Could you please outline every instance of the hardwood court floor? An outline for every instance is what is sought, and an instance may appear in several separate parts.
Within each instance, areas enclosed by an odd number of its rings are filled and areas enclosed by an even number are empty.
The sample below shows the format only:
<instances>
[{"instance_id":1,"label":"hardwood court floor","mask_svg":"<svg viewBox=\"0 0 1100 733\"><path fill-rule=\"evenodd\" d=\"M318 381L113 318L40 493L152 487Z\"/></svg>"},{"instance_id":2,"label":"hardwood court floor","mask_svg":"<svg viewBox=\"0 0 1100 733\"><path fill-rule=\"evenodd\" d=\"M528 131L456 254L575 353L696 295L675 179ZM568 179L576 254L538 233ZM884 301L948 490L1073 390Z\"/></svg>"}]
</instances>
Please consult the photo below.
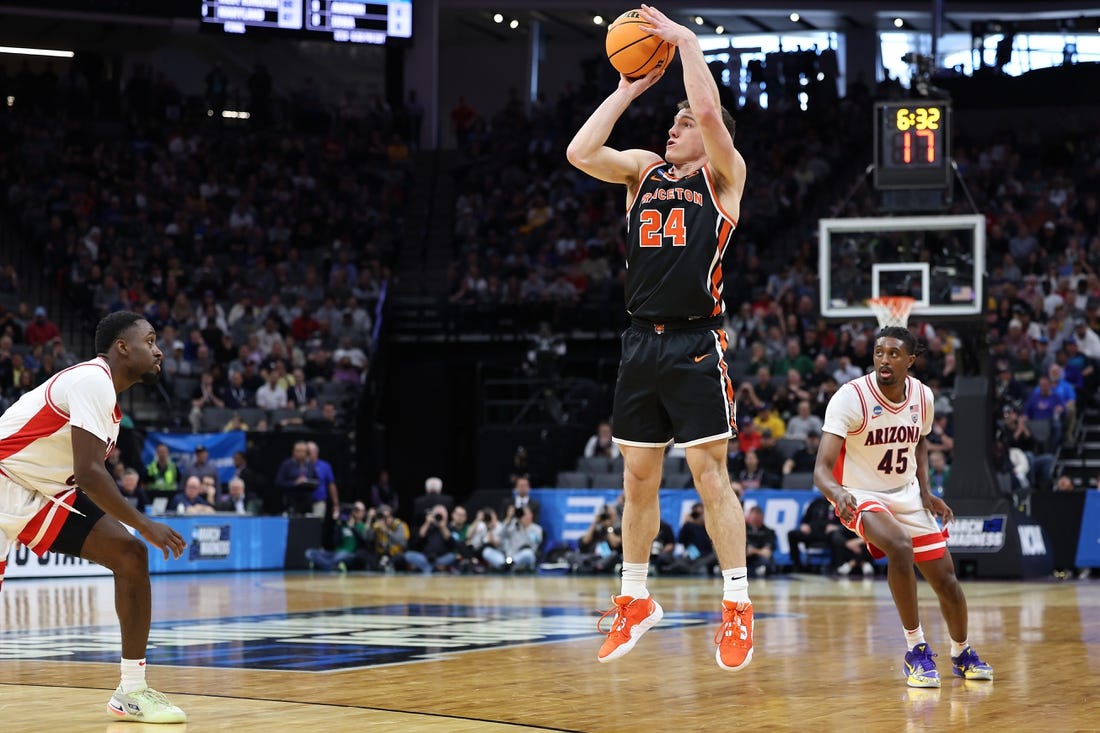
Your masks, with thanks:
<instances>
[{"instance_id":1,"label":"hardwood court floor","mask_svg":"<svg viewBox=\"0 0 1100 733\"><path fill-rule=\"evenodd\" d=\"M610 578L542 577L448 577L259 573L154 577L154 630L148 678L189 713L190 723L179 726L151 726L113 722L104 705L117 679L117 644L110 579L8 582L0 593L0 729L6 733L109 731L336 731L399 730L403 732L622 731L898 731L948 729L1082 731L1100 729L1100 701L1093 692L1100 667L1100 582L971 582L964 584L970 604L970 638L998 675L993 683L968 682L951 677L946 632L930 589L921 585L922 619L945 681L941 690L907 689L901 673L902 634L884 580L840 580L805 575L752 583L756 615L756 654L750 667L735 674L718 669L713 658L717 586L706 579L654 578L650 588L666 609L666 618L628 657L608 665L596 664L595 608L606 608L615 586Z\"/></svg>"}]
</instances>

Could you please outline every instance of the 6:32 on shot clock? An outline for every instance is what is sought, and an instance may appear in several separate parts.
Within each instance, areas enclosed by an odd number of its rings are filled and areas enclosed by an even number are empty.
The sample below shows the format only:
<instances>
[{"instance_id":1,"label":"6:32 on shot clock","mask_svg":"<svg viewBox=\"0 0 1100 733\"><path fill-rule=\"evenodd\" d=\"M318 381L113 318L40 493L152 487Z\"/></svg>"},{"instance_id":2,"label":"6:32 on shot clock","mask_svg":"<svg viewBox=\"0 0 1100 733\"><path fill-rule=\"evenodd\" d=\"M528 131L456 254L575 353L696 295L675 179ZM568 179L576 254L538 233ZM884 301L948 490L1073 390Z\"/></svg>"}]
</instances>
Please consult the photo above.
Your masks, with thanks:
<instances>
[{"instance_id":1,"label":"6:32 on shot clock","mask_svg":"<svg viewBox=\"0 0 1100 733\"><path fill-rule=\"evenodd\" d=\"M946 188L951 182L950 132L951 108L947 102L916 99L875 103L874 145L874 184L877 189L890 189Z\"/></svg>"}]
</instances>

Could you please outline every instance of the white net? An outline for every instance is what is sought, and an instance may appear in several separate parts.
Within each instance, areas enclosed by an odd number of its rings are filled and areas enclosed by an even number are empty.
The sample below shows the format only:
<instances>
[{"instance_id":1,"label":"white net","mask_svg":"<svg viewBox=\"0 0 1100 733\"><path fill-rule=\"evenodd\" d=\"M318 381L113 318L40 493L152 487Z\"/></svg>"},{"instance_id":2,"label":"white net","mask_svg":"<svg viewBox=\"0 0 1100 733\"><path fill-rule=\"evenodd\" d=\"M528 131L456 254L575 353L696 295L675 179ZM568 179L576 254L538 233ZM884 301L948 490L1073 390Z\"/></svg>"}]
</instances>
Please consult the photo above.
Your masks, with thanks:
<instances>
[{"instance_id":1,"label":"white net","mask_svg":"<svg viewBox=\"0 0 1100 733\"><path fill-rule=\"evenodd\" d=\"M914 298L903 296L888 296L868 299L867 303L874 313L880 328L891 326L907 327L910 313L916 301Z\"/></svg>"}]
</instances>

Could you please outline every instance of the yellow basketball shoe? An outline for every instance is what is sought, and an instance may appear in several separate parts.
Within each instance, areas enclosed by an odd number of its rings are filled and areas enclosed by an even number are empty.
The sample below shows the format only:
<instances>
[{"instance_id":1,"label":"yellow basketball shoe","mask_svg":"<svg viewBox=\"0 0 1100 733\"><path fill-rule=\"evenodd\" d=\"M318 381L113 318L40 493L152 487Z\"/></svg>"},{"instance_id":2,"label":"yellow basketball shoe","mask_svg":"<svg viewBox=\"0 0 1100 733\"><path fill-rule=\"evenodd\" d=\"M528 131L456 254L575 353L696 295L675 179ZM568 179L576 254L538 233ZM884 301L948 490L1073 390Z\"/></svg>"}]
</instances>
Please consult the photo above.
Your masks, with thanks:
<instances>
[{"instance_id":1,"label":"yellow basketball shoe","mask_svg":"<svg viewBox=\"0 0 1100 733\"><path fill-rule=\"evenodd\" d=\"M147 687L128 693L123 693L121 683L108 702L109 709L118 719L153 724L169 724L187 722L186 714L178 707L170 703L162 693Z\"/></svg>"}]
</instances>

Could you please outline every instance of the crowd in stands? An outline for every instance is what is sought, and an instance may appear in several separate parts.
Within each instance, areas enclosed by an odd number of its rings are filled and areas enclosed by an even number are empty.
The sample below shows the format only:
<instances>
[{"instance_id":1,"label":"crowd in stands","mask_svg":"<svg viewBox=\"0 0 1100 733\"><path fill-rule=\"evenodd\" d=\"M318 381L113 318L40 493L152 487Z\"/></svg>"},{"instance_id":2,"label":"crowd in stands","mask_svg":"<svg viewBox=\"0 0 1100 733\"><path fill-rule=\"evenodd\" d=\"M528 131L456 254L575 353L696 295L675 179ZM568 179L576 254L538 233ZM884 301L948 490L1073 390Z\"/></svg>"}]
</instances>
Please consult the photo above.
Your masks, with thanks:
<instances>
[{"instance_id":1,"label":"crowd in stands","mask_svg":"<svg viewBox=\"0 0 1100 733\"><path fill-rule=\"evenodd\" d=\"M224 107L224 81L212 70L205 99L188 99L165 77L139 65L121 85L74 70L60 80L47 71L0 78L16 101L0 113L0 198L7 217L36 256L27 260L41 271L46 287L66 296L58 305L84 317L72 331L89 353L95 321L122 308L143 313L157 331L168 425L196 431L301 429L348 430L354 426L357 396L368 379L378 316L403 223L401 208L410 185L404 114L376 101L330 108L305 92L279 102L286 113L278 117L260 67L249 84L252 106L265 112L255 124L225 120L204 110ZM0 325L0 381L6 401L76 360L57 333L36 333L47 312L5 308ZM0 290L18 290L19 278L9 266L0 280ZM93 118L97 134L86 134Z\"/></svg>"},{"instance_id":2,"label":"crowd in stands","mask_svg":"<svg viewBox=\"0 0 1100 733\"><path fill-rule=\"evenodd\" d=\"M210 72L206 99L188 99L165 77L138 66L122 85L74 69L61 80L48 71L0 77L0 87L16 101L0 110L0 197L7 220L35 254L21 258L26 273L6 264L0 278L0 409L62 368L91 355L91 332L100 316L122 308L142 312L157 330L162 363L163 427L201 432L232 430L351 431L355 426L358 396L368 381L380 310L403 223L401 214L410 184L406 114L377 100L357 105L349 96L339 108L329 108L307 92L274 101L259 69L249 85L256 124L233 123L205 113L226 104L217 70ZM194 461L158 470L116 450L108 462L123 494L143 510L157 494L171 497L167 511L256 513L273 476L247 466L245 455L234 456L234 479L212 489L190 474ZM74 340L71 351L44 307L20 302L21 276L41 279L46 290L64 294L50 306L78 314L65 336Z\"/></svg>"}]
</instances>

